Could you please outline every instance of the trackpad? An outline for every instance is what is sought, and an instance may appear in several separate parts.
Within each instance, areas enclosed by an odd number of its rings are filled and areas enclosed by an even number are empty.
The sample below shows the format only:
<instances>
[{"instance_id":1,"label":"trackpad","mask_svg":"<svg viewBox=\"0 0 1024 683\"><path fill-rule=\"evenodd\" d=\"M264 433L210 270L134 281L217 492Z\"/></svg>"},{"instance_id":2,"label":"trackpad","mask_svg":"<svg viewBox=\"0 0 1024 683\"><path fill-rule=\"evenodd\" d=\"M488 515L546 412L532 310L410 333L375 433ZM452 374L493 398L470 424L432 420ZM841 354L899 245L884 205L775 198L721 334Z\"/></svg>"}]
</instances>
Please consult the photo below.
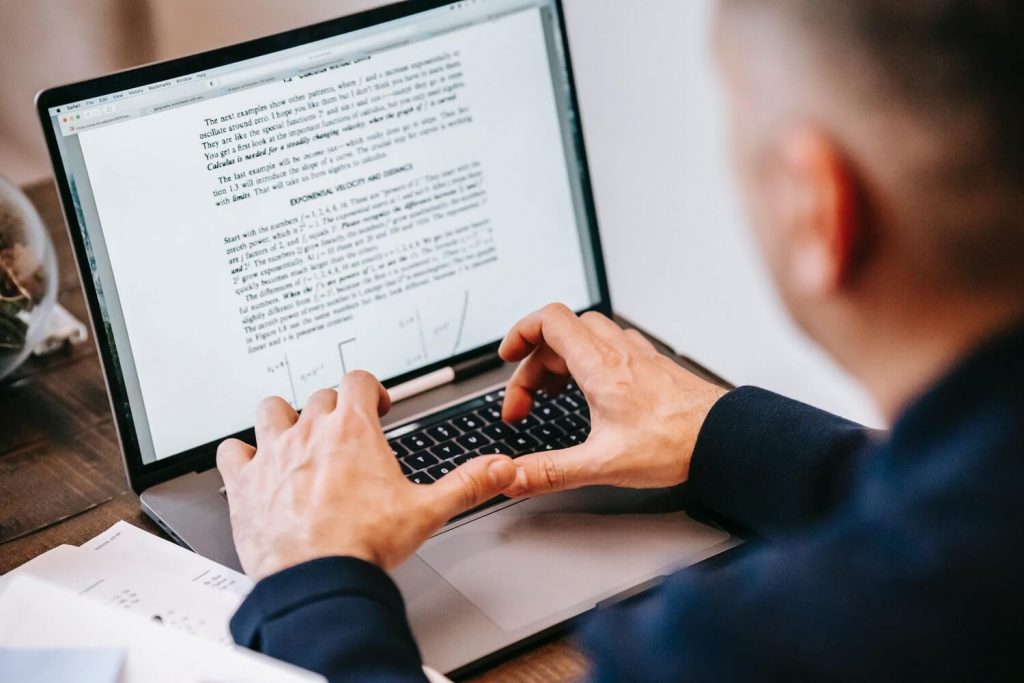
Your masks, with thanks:
<instances>
[{"instance_id":1,"label":"trackpad","mask_svg":"<svg viewBox=\"0 0 1024 683\"><path fill-rule=\"evenodd\" d=\"M569 611L581 611L640 583L704 559L729 546L730 534L692 520L685 513L671 510L668 492L636 492L599 488L525 501L437 536L420 550L419 556L504 631L515 632Z\"/></svg>"}]
</instances>

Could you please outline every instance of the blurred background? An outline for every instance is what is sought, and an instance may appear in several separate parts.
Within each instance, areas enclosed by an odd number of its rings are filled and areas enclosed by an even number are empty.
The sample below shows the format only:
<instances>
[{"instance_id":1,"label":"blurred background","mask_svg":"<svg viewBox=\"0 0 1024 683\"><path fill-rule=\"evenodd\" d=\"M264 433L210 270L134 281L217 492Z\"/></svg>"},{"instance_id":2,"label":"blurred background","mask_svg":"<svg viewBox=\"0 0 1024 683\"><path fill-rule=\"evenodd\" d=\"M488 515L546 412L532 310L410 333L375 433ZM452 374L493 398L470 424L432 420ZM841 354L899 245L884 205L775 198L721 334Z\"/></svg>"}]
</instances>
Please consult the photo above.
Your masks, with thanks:
<instances>
[{"instance_id":1,"label":"blurred background","mask_svg":"<svg viewBox=\"0 0 1024 683\"><path fill-rule=\"evenodd\" d=\"M791 326L776 300L745 228L743 212L729 174L722 109L708 38L714 0L564 0L602 235L616 310L735 383L758 384L870 424L880 424L876 413L860 389ZM50 168L32 102L39 89L149 62L171 58L386 4L377 0L0 0L0 173L22 185L49 178Z\"/></svg>"}]
</instances>

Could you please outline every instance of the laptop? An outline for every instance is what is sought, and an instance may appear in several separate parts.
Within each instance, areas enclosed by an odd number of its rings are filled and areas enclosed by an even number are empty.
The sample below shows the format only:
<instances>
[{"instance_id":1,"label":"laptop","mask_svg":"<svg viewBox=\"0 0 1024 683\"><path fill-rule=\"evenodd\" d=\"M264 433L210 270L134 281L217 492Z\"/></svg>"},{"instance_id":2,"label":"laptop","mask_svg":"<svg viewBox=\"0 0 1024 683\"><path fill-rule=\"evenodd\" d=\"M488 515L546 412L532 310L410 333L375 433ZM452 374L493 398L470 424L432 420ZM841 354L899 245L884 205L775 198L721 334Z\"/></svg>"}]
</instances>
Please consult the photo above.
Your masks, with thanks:
<instances>
[{"instance_id":1,"label":"laptop","mask_svg":"<svg viewBox=\"0 0 1024 683\"><path fill-rule=\"evenodd\" d=\"M130 485L147 513L179 544L237 569L221 478L215 467L216 445L230 436L254 443L253 416L260 398L279 394L300 410L309 396L357 367L380 377L396 402L383 427L408 479L426 486L477 454L557 450L585 440L591 424L586 399L574 385L560 396L540 396L531 416L515 426L501 423L499 408L511 370L496 357L497 343L520 316L553 301L612 315L560 0L422 0L400 3L250 42L44 91L37 102L92 319ZM739 543L728 532L696 521L679 509L679 491L626 491L597 488L523 501L498 500L449 524L394 573L426 662L444 672L461 674L592 609Z\"/></svg>"}]
</instances>

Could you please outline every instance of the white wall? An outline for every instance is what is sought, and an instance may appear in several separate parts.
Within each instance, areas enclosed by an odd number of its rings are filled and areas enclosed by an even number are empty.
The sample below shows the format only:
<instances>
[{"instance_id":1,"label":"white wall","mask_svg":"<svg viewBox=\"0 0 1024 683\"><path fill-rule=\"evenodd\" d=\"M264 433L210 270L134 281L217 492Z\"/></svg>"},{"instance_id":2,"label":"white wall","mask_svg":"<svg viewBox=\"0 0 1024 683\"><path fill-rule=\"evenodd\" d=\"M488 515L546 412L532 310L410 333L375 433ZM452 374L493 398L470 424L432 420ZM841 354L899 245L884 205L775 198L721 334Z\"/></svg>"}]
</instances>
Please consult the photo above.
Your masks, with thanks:
<instances>
[{"instance_id":1,"label":"white wall","mask_svg":"<svg viewBox=\"0 0 1024 683\"><path fill-rule=\"evenodd\" d=\"M751 246L727 167L720 102L708 45L708 23L714 0L565 0L599 211L616 309L736 383L756 383L864 421L878 422L865 397L786 322ZM155 57L162 59L233 42L385 3L381 0L291 0L95 0L74 4L75 14L57 0L40 0L31 4L0 0L0 22L28 41L0 43L0 59L13 62L30 50L38 59L22 61L16 74L5 74L6 91L0 94L0 170L24 182L48 169L37 125L32 119L31 94L38 88L127 65Z\"/></svg>"},{"instance_id":2,"label":"white wall","mask_svg":"<svg viewBox=\"0 0 1024 683\"><path fill-rule=\"evenodd\" d=\"M748 232L728 166L722 105L709 44L713 0L567 0L570 36L614 305L618 311L734 382L758 384L867 423L880 424L877 414L861 390L793 327L773 294Z\"/></svg>"}]
</instances>

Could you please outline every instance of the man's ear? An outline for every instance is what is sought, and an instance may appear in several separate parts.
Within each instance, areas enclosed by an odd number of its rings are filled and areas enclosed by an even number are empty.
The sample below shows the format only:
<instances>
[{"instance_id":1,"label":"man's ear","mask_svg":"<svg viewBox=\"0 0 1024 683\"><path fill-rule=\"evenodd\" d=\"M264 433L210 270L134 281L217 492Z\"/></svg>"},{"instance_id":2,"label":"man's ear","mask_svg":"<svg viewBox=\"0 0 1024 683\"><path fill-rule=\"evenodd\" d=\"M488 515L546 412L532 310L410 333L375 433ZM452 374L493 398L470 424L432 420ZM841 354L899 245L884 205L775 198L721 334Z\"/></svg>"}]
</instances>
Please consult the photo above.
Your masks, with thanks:
<instances>
[{"instance_id":1,"label":"man's ear","mask_svg":"<svg viewBox=\"0 0 1024 683\"><path fill-rule=\"evenodd\" d=\"M832 140L812 128L800 128L790 132L781 139L779 162L782 190L779 200L786 232L787 261L791 286L797 288L805 296L814 298L839 292L852 285L859 275L867 239L866 229L859 210L860 191L852 165Z\"/></svg>"}]
</instances>

